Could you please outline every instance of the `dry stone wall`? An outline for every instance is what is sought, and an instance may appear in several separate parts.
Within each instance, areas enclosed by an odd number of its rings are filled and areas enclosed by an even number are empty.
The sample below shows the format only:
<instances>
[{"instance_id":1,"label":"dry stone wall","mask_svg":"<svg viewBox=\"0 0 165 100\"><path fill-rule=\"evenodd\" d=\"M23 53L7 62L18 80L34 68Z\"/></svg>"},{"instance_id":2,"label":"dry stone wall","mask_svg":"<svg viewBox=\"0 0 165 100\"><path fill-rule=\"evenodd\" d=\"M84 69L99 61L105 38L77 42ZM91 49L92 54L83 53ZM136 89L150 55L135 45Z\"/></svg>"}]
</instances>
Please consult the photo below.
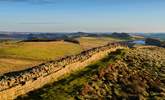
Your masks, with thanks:
<instances>
[{"instance_id":1,"label":"dry stone wall","mask_svg":"<svg viewBox=\"0 0 165 100\"><path fill-rule=\"evenodd\" d=\"M124 48L128 46L128 42L117 42L115 43L110 43L104 46L102 46L90 49L81 53L77 55L69 56L53 61L50 61L46 63L41 64L25 70L17 72L11 72L0 76L0 100L6 100L13 99L20 95L24 94L28 92L41 87L46 84L54 81L61 76L67 73L69 73L73 70L79 67L87 66L89 64L93 61L95 61L98 59L99 59L104 56L111 51L115 50L118 48Z\"/></svg>"}]
</instances>

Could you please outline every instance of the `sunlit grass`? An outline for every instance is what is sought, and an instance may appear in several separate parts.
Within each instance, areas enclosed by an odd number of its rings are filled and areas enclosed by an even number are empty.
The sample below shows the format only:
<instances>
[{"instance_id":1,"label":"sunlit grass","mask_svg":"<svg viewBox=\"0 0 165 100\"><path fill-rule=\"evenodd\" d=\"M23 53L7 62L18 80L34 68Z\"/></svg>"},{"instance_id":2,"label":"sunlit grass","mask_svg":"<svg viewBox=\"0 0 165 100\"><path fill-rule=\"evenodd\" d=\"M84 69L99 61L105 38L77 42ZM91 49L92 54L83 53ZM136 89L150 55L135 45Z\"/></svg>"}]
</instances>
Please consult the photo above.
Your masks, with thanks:
<instances>
[{"instance_id":1,"label":"sunlit grass","mask_svg":"<svg viewBox=\"0 0 165 100\"><path fill-rule=\"evenodd\" d=\"M57 42L15 42L15 41L13 42L9 41L11 42L1 43L0 44L0 73L5 73L5 72L18 70L26 68L31 67L37 64L47 61L55 59L68 55L73 55L81 52L82 50L82 48L77 44L70 43L61 41Z\"/></svg>"},{"instance_id":2,"label":"sunlit grass","mask_svg":"<svg viewBox=\"0 0 165 100\"><path fill-rule=\"evenodd\" d=\"M80 41L80 44L84 49L88 49L99 46L104 45L110 42L120 41L120 39L116 39L109 37L81 37L77 39Z\"/></svg>"},{"instance_id":3,"label":"sunlit grass","mask_svg":"<svg viewBox=\"0 0 165 100\"><path fill-rule=\"evenodd\" d=\"M140 98L149 98L160 99L160 100L164 98L161 94L163 89L164 89L163 84L164 77L163 68L164 64L162 64L160 68L156 63L161 61L165 62L164 55L160 55L164 53L164 48L144 48L142 49L119 49L115 52L110 53L110 55L101 60L96 62L96 63L90 65L79 71L75 72L52 84L47 85L40 89L29 93L23 96L18 98L18 100L32 100L36 99L45 100L87 100L84 98L106 98L106 96L109 96L109 98L118 98L122 97L125 98L138 97L140 94ZM145 62L149 61L150 59L150 63L147 63L151 66L149 67L143 67L143 63L145 60ZM91 92L86 92L86 94L80 94L84 92L81 91L86 91L86 90ZM144 83L148 81L141 81L141 79L147 80L150 82L146 83ZM160 84L158 80L162 80L162 83ZM90 86L90 88L85 88L85 86ZM134 62L133 65L128 65L133 62ZM137 63L140 63L140 65L136 66ZM128 59L131 58L128 62L126 59ZM152 66L153 63L157 65ZM156 79L157 77L157 81L152 81ZM150 84L147 83L152 83ZM160 92L158 91L161 90ZM136 91L141 91L139 92Z\"/></svg>"},{"instance_id":4,"label":"sunlit grass","mask_svg":"<svg viewBox=\"0 0 165 100\"><path fill-rule=\"evenodd\" d=\"M81 51L81 47L79 45L71 43L63 42L24 42L11 45L13 44L6 45L2 48L0 48L0 57L4 57L19 58L29 59L40 60L47 60L54 59L61 56L67 55L71 55L77 53L79 53Z\"/></svg>"},{"instance_id":5,"label":"sunlit grass","mask_svg":"<svg viewBox=\"0 0 165 100\"><path fill-rule=\"evenodd\" d=\"M106 44L110 42L121 41L120 39L115 39L111 37L81 37L76 39L80 41L80 44L81 45L72 43L60 41L50 42L28 42L10 41L1 41L0 44L0 74L12 71L22 70L26 68L33 67L33 66L47 61L52 60L68 55L72 55L80 53L83 50L89 49L95 47L101 46Z\"/></svg>"}]
</instances>

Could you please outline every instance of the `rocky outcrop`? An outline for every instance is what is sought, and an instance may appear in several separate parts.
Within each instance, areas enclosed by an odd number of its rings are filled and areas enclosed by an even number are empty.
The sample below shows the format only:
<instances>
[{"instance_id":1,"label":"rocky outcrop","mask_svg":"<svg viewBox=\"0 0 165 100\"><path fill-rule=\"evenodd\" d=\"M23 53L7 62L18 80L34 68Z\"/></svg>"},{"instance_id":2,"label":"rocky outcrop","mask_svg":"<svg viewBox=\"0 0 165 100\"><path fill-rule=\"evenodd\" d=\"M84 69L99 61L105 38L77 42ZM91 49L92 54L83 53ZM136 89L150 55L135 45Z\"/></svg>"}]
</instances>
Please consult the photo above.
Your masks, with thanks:
<instances>
[{"instance_id":1,"label":"rocky outcrop","mask_svg":"<svg viewBox=\"0 0 165 100\"><path fill-rule=\"evenodd\" d=\"M23 89L28 88L28 89L21 93L16 94L19 95L29 92L36 88L40 88L41 87L52 80L52 81L56 79L52 76L57 76L64 75L61 73L67 73L67 70L71 71L72 67L79 66L77 67L85 66L90 63L90 62L95 61L95 57L92 58L94 55L99 57L102 53L107 53L112 49L120 47L127 47L128 43L126 42L118 42L116 43L110 43L104 46L93 48L83 52L77 55L69 56L53 61L50 61L46 63L44 63L22 71L8 73L1 76L0 77L0 97L1 97L4 99L8 99L8 95L13 96L15 96L15 94L11 94L9 92L16 92L17 90L18 89L22 91ZM38 86L35 84L41 84ZM16 98L14 97L9 97L12 98ZM7 94L5 93L9 93L10 94ZM50 81L48 82L46 81ZM36 85L36 87L34 86ZM89 60L90 59L92 60Z\"/></svg>"}]
</instances>

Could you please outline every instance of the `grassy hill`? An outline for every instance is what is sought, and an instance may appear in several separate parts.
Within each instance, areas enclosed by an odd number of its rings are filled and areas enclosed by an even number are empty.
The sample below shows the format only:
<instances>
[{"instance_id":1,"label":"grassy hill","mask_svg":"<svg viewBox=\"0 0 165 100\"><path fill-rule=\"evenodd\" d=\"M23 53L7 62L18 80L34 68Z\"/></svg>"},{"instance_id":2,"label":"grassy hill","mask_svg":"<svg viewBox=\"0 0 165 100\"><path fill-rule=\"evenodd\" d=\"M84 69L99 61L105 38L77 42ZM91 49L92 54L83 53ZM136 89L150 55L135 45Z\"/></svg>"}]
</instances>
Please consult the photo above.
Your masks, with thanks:
<instances>
[{"instance_id":1,"label":"grassy hill","mask_svg":"<svg viewBox=\"0 0 165 100\"><path fill-rule=\"evenodd\" d=\"M89 100L94 99L107 100L111 99L115 100L122 99L126 99L135 100L144 99L163 100L165 97L165 60L165 49L156 47L142 47L140 48L118 50L115 52L113 52L103 59L93 64L78 72L64 78L59 81L52 84L46 86L38 90L29 93L16 99L20 100L57 100Z\"/></svg>"},{"instance_id":2,"label":"grassy hill","mask_svg":"<svg viewBox=\"0 0 165 100\"><path fill-rule=\"evenodd\" d=\"M100 37L102 38L94 37L80 37L82 38L77 38L78 41L80 41L80 44L76 44L74 43L61 41L43 42L27 42L9 41L1 41L0 44L0 74L2 74L8 72L22 70L27 68L32 67L41 63L44 62L68 55L73 55L79 53L84 50L99 46L107 44L109 42L119 41L119 39L115 39L108 37Z\"/></svg>"},{"instance_id":3,"label":"grassy hill","mask_svg":"<svg viewBox=\"0 0 165 100\"><path fill-rule=\"evenodd\" d=\"M79 45L67 42L64 42L60 41L58 42L19 42L6 42L0 43L1 47L0 48L0 73L2 73L10 71L19 70L33 66L42 62L52 60L63 56L76 54L81 52L82 50L82 49Z\"/></svg>"},{"instance_id":4,"label":"grassy hill","mask_svg":"<svg viewBox=\"0 0 165 100\"><path fill-rule=\"evenodd\" d=\"M80 41L80 45L84 50L87 49L93 48L96 47L107 44L107 43L111 42L122 41L122 40L118 38L106 37L81 37L76 39L79 41Z\"/></svg>"}]
</instances>

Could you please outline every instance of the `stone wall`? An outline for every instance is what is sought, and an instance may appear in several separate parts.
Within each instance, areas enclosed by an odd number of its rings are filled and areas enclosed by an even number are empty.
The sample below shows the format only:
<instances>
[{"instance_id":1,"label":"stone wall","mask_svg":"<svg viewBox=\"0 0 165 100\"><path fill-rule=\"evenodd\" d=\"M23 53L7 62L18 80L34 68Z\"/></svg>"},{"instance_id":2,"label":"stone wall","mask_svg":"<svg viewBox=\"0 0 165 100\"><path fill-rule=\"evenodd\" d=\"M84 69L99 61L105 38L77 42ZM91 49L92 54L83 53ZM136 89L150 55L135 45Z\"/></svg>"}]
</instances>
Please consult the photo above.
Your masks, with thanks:
<instances>
[{"instance_id":1,"label":"stone wall","mask_svg":"<svg viewBox=\"0 0 165 100\"><path fill-rule=\"evenodd\" d=\"M77 69L81 69L94 61L96 61L104 57L109 53L109 52L114 51L119 48L124 48L128 46L128 43L126 42L118 42L114 43L110 43L104 46L93 48L83 52L77 55L69 56L53 61L50 61L46 63L44 63L22 71L8 73L1 76L0 77L0 100L6 100L13 99L20 95L24 94L35 89L36 89L40 88L46 84L50 83L54 81L58 80L59 77L72 72Z\"/></svg>"}]
</instances>

